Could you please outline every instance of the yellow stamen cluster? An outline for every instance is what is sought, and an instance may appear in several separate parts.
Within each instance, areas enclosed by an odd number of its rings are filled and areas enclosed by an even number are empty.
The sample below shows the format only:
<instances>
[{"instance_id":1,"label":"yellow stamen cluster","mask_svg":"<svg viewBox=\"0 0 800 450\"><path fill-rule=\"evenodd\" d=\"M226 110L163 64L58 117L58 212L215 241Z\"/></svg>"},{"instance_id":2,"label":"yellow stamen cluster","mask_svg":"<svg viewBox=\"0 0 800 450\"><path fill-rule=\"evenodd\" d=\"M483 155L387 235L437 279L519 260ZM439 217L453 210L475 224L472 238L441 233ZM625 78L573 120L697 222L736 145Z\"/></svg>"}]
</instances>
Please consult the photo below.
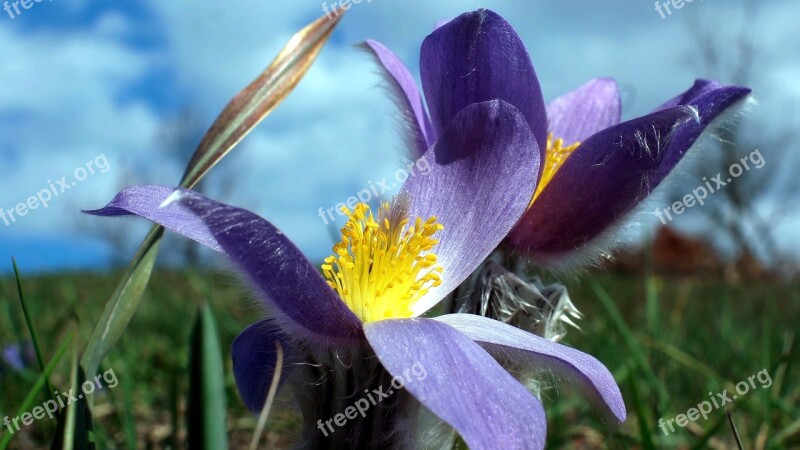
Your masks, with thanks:
<instances>
[{"instance_id":1,"label":"yellow stamen cluster","mask_svg":"<svg viewBox=\"0 0 800 450\"><path fill-rule=\"evenodd\" d=\"M412 317L412 306L433 287L441 285L442 266L436 266L437 256L431 251L439 241L432 236L444 228L433 216L424 221L419 217L412 223L407 216L408 202L399 197L391 203L385 202L381 204L376 221L368 205L359 202L352 211L345 206L342 210L349 220L341 230L342 240L333 246L334 255L325 259L322 268L329 285L336 291L351 310L365 323L390 318L403 318Z\"/></svg>"},{"instance_id":2,"label":"yellow stamen cluster","mask_svg":"<svg viewBox=\"0 0 800 450\"><path fill-rule=\"evenodd\" d=\"M538 183L536 191L531 201L531 205L543 190L566 160L579 146L581 142L576 142L565 147L563 139L554 139L553 133L549 133L547 141L546 154L542 175Z\"/></svg>"}]
</instances>

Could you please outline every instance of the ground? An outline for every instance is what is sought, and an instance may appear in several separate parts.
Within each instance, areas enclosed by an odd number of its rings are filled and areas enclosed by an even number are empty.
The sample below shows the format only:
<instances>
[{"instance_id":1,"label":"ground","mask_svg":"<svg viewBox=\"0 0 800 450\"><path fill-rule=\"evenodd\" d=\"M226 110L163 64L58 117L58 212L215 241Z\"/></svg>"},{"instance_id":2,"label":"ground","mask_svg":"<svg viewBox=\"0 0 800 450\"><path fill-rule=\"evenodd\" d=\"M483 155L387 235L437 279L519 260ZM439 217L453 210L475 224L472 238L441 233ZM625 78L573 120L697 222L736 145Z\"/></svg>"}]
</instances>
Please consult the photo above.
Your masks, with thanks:
<instances>
[{"instance_id":1,"label":"ground","mask_svg":"<svg viewBox=\"0 0 800 450\"><path fill-rule=\"evenodd\" d=\"M630 418L617 430L604 421L588 399L566 384L546 378L543 399L549 416L548 448L735 448L734 434L724 410L729 410L745 448L800 448L800 379L793 373L800 320L799 286L769 282L752 282L734 286L712 278L668 278L615 275L601 272L562 280L585 317L581 331L571 330L565 342L598 358L612 371L623 392ZM198 271L157 270L145 298L124 337L103 362L103 370L114 369L120 386L95 396L96 435L101 448L129 447L126 443L136 439L139 448L178 448L186 438L184 421L189 337L196 310L204 302L210 302L216 315L222 346L226 351L236 334L262 315L253 300L230 275ZM24 289L45 358L49 358L75 322L84 343L121 274L69 274L25 277L23 268ZM0 343L5 345L28 337L13 278L0 279ZM35 362L21 372L4 367L0 373L0 416L13 416L39 374ZM234 386L228 353L226 357L230 447L247 449L256 421L243 407ZM294 413L277 409L267 429L270 448L286 448L300 429ZM15 435L10 448L42 448L54 433L55 422L44 418ZM738 383L747 383L747 393L694 421L679 418L705 402L734 394ZM67 364L63 364L51 380L58 389L66 385Z\"/></svg>"}]
</instances>

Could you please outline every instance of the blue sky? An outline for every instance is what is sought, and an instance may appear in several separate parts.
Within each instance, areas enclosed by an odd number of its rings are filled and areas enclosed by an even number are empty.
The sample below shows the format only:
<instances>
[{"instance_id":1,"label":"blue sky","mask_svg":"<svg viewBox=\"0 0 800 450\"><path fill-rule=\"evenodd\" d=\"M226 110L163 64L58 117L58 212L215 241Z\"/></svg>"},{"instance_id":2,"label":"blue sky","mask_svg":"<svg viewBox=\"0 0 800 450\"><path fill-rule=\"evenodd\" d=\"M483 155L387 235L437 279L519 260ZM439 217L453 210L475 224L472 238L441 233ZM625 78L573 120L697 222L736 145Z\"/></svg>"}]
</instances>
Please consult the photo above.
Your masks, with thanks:
<instances>
[{"instance_id":1,"label":"blue sky","mask_svg":"<svg viewBox=\"0 0 800 450\"><path fill-rule=\"evenodd\" d=\"M13 18L0 10L0 59L3 80L0 84L0 208L8 210L65 176L71 188L9 225L0 220L0 271L7 271L12 254L30 271L107 266L112 250L132 257L131 248L111 248L97 236L100 218L81 216L77 211L102 206L123 186L142 183L175 184L185 163L167 155L171 147L163 138L165 125L189 110L200 127L188 136L195 140L237 91L254 79L295 31L322 14L321 1L155 1L43 0ZM211 176L211 187L233 178L232 189L225 190L224 201L254 210L275 223L312 257L323 257L330 248L330 230L318 216L318 209L330 207L385 177L393 177L401 163L402 141L396 132L392 109L371 61L354 45L370 37L382 41L397 52L416 74L419 44L436 22L479 7L495 9L512 23L526 42L548 100L597 76L615 76L623 89L625 118L641 114L689 86L696 77L710 76L688 60L695 44L687 28L690 19L721 29L747 26L763 51L762 70L753 84L759 104L747 119L757 126L768 128L800 98L797 20L800 4L789 0L759 1L756 14L745 13L744 1L696 0L662 19L651 1L586 2L581 0L544 1L456 1L444 2L365 0L353 6L300 86ZM110 226L121 227L131 242L140 240L147 227L130 219L115 219ZM108 162L106 171L96 170L78 182L74 177L99 158ZM780 232L781 242L796 242L796 221ZM774 160L767 149L763 151L768 163Z\"/></svg>"}]
</instances>

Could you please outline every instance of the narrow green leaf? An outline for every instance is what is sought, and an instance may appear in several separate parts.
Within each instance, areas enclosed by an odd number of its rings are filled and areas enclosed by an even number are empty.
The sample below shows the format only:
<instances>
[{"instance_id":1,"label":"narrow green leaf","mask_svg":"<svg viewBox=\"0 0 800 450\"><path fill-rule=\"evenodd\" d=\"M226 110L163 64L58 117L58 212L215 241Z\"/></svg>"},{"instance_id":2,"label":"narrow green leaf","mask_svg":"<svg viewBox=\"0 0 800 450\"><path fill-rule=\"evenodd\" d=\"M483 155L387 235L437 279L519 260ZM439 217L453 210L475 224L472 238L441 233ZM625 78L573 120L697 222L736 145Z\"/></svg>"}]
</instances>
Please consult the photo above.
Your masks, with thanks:
<instances>
[{"instance_id":1,"label":"narrow green leaf","mask_svg":"<svg viewBox=\"0 0 800 450\"><path fill-rule=\"evenodd\" d=\"M64 424L62 446L62 450L70 450L74 449L76 424L76 415L78 404L77 402L70 402L67 406L66 413L64 419ZM78 350L77 340L75 340L71 359L70 374L70 391L74 396L80 389L78 371Z\"/></svg>"},{"instance_id":2,"label":"narrow green leaf","mask_svg":"<svg viewBox=\"0 0 800 450\"><path fill-rule=\"evenodd\" d=\"M181 187L192 188L294 89L314 61L341 18L341 14L332 20L322 17L294 35L266 70L242 91L233 98L212 125L202 140L188 165L180 183ZM139 305L153 269L163 228L156 226L148 234L123 278L109 300L88 341L81 364L88 375L96 373L99 363L123 333Z\"/></svg>"},{"instance_id":3,"label":"narrow green leaf","mask_svg":"<svg viewBox=\"0 0 800 450\"><path fill-rule=\"evenodd\" d=\"M737 444L737 448L740 450L745 450L743 445L737 428L730 409L726 409L726 413L728 420Z\"/></svg>"},{"instance_id":4,"label":"narrow green leaf","mask_svg":"<svg viewBox=\"0 0 800 450\"><path fill-rule=\"evenodd\" d=\"M637 382L637 377L634 376L629 378L629 383L634 409L638 419L637 421L639 426L642 443L642 448L649 450L655 450L655 446L652 439L651 419L648 414L646 405L643 404L641 399Z\"/></svg>"},{"instance_id":5,"label":"narrow green leaf","mask_svg":"<svg viewBox=\"0 0 800 450\"><path fill-rule=\"evenodd\" d=\"M91 335L84 351L81 364L87 374L91 375L96 373L102 359L121 336L139 305L152 272L157 255L161 237L164 230L160 227L152 227L133 260L126 274L117 287L106 306Z\"/></svg>"},{"instance_id":6,"label":"narrow green leaf","mask_svg":"<svg viewBox=\"0 0 800 450\"><path fill-rule=\"evenodd\" d=\"M592 283L592 288L603 306L612 322L624 340L637 366L643 375L647 378L649 383L656 391L659 401L658 411L662 411L666 403L668 396L666 389L654 372L647 360L644 349L630 328L626 323L610 295L597 283Z\"/></svg>"},{"instance_id":7,"label":"narrow green leaf","mask_svg":"<svg viewBox=\"0 0 800 450\"><path fill-rule=\"evenodd\" d=\"M38 378L32 389L28 393L17 411L16 417L20 417L23 413L31 410L37 397L41 391L46 385L46 381L61 360L67 349L69 344L73 343L73 336L72 331L69 331L56 351L45 367L42 373ZM0 439L0 450L5 450L15 434L6 433L4 428L2 439Z\"/></svg>"},{"instance_id":8,"label":"narrow green leaf","mask_svg":"<svg viewBox=\"0 0 800 450\"><path fill-rule=\"evenodd\" d=\"M214 317L210 306L206 305L200 309L194 325L190 347L190 389L187 410L188 436L188 447L192 449L205 449L212 450L228 448L227 437L227 422L224 369L222 353Z\"/></svg>"},{"instance_id":9,"label":"narrow green leaf","mask_svg":"<svg viewBox=\"0 0 800 450\"><path fill-rule=\"evenodd\" d=\"M645 338L644 344L653 348L660 350L675 361L697 372L720 386L727 385L728 388L733 389L733 385L728 382L706 364L698 360L692 356L673 345L668 343L653 339Z\"/></svg>"},{"instance_id":10,"label":"narrow green leaf","mask_svg":"<svg viewBox=\"0 0 800 450\"><path fill-rule=\"evenodd\" d=\"M12 263L15 274L16 282L21 305L34 348L38 363L41 371L44 372L45 366L43 356L39 342L27 304L24 294L19 269L14 258L12 256ZM45 379L49 391L49 395L52 399L53 388L48 378Z\"/></svg>"},{"instance_id":11,"label":"narrow green leaf","mask_svg":"<svg viewBox=\"0 0 800 450\"><path fill-rule=\"evenodd\" d=\"M712 427L709 428L699 439L692 447L691 450L698 450L710 448L709 442L722 428L725 423L727 423L727 415L720 415L719 417Z\"/></svg>"},{"instance_id":12,"label":"narrow green leaf","mask_svg":"<svg viewBox=\"0 0 800 450\"><path fill-rule=\"evenodd\" d=\"M85 450L95 450L91 411L88 407L88 396L95 391L93 390L84 392L86 377L78 362L78 358L80 347L76 338L73 345L73 352L71 360L69 389L65 392L69 398L65 411L59 413L58 426L53 443L51 445L51 450L70 450L74 449Z\"/></svg>"},{"instance_id":13,"label":"narrow green leaf","mask_svg":"<svg viewBox=\"0 0 800 450\"><path fill-rule=\"evenodd\" d=\"M780 447L781 445L785 445L785 441L792 437L800 436L800 418L797 419L777 433L769 440L769 446L774 448L775 447Z\"/></svg>"},{"instance_id":14,"label":"narrow green leaf","mask_svg":"<svg viewBox=\"0 0 800 450\"><path fill-rule=\"evenodd\" d=\"M131 383L126 377L122 382L122 393L123 399L122 416L121 418L124 436L127 448L136 448L137 444L137 437L134 417L132 395L132 388Z\"/></svg>"}]
</instances>

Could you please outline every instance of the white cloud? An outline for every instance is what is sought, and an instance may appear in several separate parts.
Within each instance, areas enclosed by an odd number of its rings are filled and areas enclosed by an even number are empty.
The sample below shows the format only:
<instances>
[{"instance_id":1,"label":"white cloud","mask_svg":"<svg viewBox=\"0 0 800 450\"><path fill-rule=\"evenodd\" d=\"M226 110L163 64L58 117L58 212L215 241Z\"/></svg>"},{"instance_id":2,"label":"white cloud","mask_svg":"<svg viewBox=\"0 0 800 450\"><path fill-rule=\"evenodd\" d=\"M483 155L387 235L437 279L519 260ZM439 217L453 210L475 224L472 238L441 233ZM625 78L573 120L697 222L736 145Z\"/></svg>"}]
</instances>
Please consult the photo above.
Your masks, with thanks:
<instances>
[{"instance_id":1,"label":"white cloud","mask_svg":"<svg viewBox=\"0 0 800 450\"><path fill-rule=\"evenodd\" d=\"M662 21L650 3L630 0L613 4L580 0L519 2L505 0L441 2L375 0L354 5L298 89L253 133L220 169L236 171L238 187L226 201L253 209L272 220L313 256L328 250L329 234L317 213L318 207L329 207L365 187L366 182L391 175L402 154L402 142L394 131L393 108L379 87L371 60L351 45L373 37L394 48L416 73L419 45L437 21L484 5L507 17L523 37L549 99L596 76L612 76L635 89L638 98L626 115L641 114L690 85L696 73L683 61L693 45L686 31L686 19L693 14L728 19L741 14L741 2L697 2ZM269 62L294 32L323 13L319 1L271 2L248 0L227 4L204 0L191 3L149 0L144 3L156 17L165 42L156 52L137 49L120 40L136 27L122 12L102 15L92 26L77 32L16 31L0 22L0 44L3 48L4 80L0 90L0 148L11 148L13 170L3 173L0 207L8 208L39 190L48 177L64 175L101 152L107 156L113 168L107 175L91 177L54 206L26 217L27 227L15 227L14 233L52 232L79 207L98 207L113 196L125 167L148 166L148 178L138 182L174 183L181 169L165 162L153 140L163 118L142 98L119 97L151 70L169 70L177 79L177 89L190 93L202 119L208 124L234 94L252 80ZM798 7L792 1L759 2L762 45L788 53L798 34L792 20ZM790 58L777 58L757 83L764 104L783 96L799 96L796 79L800 69Z\"/></svg>"},{"instance_id":2,"label":"white cloud","mask_svg":"<svg viewBox=\"0 0 800 450\"><path fill-rule=\"evenodd\" d=\"M152 55L136 51L118 42L106 38L110 22L120 29L122 18L118 16L109 20L100 20L98 27L75 33L19 32L7 27L0 28L0 41L6 58L3 93L0 97L0 112L9 119L0 125L3 131L2 145L12 154L5 153L13 162L13 169L3 172L4 189L0 190L0 207L8 209L47 186L47 180L72 174L73 169L103 153L113 169L106 174L92 176L51 203L47 209L35 210L5 231L12 234L25 234L63 229L64 224L77 219L79 207L96 206L109 199L116 190L120 158L147 158L158 117L143 103L136 100L122 104L118 100L132 82L140 78L153 59Z\"/></svg>"}]
</instances>

